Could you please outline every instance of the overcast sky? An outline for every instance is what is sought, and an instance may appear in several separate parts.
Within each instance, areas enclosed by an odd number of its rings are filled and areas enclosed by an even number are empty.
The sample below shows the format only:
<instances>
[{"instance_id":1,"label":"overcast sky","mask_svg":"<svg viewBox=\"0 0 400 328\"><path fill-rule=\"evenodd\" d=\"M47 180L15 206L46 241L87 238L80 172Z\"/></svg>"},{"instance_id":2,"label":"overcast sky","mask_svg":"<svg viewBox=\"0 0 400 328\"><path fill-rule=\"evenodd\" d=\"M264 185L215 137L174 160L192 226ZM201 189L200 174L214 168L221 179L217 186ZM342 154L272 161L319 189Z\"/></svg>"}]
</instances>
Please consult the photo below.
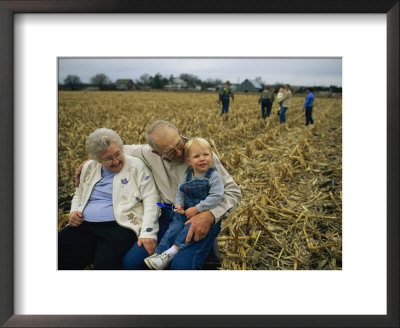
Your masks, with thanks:
<instances>
[{"instance_id":1,"label":"overcast sky","mask_svg":"<svg viewBox=\"0 0 400 328\"><path fill-rule=\"evenodd\" d=\"M233 83L240 83L246 79L254 79L259 76L266 84L272 84L276 82L307 86L342 86L342 63L341 58L59 58L59 82L62 83L66 76L71 74L79 76L83 83L89 83L91 78L97 74L104 73L113 81L117 79L130 79L134 81L145 73L153 76L158 73L168 78L171 74L177 77L183 73L192 74L205 81L207 78L229 80Z\"/></svg>"}]
</instances>

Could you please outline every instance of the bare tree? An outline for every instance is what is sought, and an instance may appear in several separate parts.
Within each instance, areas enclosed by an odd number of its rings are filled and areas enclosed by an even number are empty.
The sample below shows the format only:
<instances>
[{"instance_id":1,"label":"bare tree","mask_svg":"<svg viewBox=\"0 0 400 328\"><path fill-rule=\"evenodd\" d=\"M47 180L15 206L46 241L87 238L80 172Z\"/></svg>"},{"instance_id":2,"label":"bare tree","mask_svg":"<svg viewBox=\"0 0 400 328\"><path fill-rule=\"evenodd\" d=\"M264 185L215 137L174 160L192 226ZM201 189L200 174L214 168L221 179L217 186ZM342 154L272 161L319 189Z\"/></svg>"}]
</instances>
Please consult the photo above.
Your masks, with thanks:
<instances>
[{"instance_id":1,"label":"bare tree","mask_svg":"<svg viewBox=\"0 0 400 328\"><path fill-rule=\"evenodd\" d=\"M78 75L68 75L64 80L64 85L66 89L73 90L80 90L82 87L82 83Z\"/></svg>"},{"instance_id":2,"label":"bare tree","mask_svg":"<svg viewBox=\"0 0 400 328\"><path fill-rule=\"evenodd\" d=\"M110 79L104 74L102 73L100 73L91 78L91 84L92 84L99 87L100 90L103 90L107 88L111 83Z\"/></svg>"},{"instance_id":3,"label":"bare tree","mask_svg":"<svg viewBox=\"0 0 400 328\"><path fill-rule=\"evenodd\" d=\"M151 76L149 74L145 73L146 74L141 75L139 79L139 83L144 86L148 86L151 82Z\"/></svg>"}]
</instances>

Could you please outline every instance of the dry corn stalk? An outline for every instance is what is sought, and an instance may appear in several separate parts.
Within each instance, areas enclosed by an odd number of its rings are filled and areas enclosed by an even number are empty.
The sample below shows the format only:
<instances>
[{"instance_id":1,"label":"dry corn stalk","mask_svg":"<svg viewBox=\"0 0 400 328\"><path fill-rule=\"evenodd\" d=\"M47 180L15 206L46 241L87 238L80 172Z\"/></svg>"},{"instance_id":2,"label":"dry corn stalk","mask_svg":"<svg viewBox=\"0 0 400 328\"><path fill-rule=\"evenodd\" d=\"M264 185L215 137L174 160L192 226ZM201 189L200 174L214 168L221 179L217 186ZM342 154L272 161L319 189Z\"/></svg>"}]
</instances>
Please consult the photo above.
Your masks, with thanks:
<instances>
[{"instance_id":1,"label":"dry corn stalk","mask_svg":"<svg viewBox=\"0 0 400 328\"><path fill-rule=\"evenodd\" d=\"M125 144L145 144L144 133L147 124L160 118L173 122L179 129L181 134L190 137L198 136L206 138L219 158L223 159L227 169L242 191L242 202L230 218L224 219L218 240L222 260L222 269L239 270L279 269L284 270L341 270L341 262L342 167L341 156L341 99L325 99L317 97L313 112L315 124L305 129L304 111L300 110L305 97L293 97L291 109L287 112L287 124L279 125L275 104L271 117L264 121L259 118L258 95L237 95L229 113L229 119L219 120L220 107L215 105L216 94L173 92L59 92L59 136L58 140L59 170L58 186L59 202L59 228L63 227L67 221L71 199L74 193L73 176L74 169L87 157L85 144L88 133L100 127L106 127L116 130L121 136ZM243 251L246 256L243 262Z\"/></svg>"}]
</instances>

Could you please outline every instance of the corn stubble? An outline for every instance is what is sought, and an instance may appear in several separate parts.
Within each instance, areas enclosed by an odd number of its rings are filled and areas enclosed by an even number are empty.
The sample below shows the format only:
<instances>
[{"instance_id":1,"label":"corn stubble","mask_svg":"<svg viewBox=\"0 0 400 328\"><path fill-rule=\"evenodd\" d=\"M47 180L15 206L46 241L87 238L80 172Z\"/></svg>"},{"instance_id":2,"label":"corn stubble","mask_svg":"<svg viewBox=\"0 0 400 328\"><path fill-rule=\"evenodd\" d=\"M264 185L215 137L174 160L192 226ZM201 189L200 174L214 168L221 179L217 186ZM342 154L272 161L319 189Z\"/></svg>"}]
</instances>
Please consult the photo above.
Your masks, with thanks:
<instances>
[{"instance_id":1,"label":"corn stubble","mask_svg":"<svg viewBox=\"0 0 400 328\"><path fill-rule=\"evenodd\" d=\"M74 170L87 156L85 145L87 135L97 128L105 127L117 130L125 144L144 144L144 132L147 124L157 119L167 120L175 124L183 135L190 137L201 136L209 141L242 192L242 202L233 214L223 222L218 242L222 260L221 270L341 270L342 264L342 107L340 98L316 98L313 113L315 124L306 128L302 105L305 97L293 97L291 107L287 112L287 123L280 126L277 114L277 103L273 107L271 115L265 122L261 118L261 111L257 102L259 95L237 94L227 116L220 117L220 106L216 103L217 95L209 93L157 92L59 92L59 137L58 141L59 169L58 183L59 201L59 228L65 226L74 189L73 176Z\"/></svg>"}]
</instances>

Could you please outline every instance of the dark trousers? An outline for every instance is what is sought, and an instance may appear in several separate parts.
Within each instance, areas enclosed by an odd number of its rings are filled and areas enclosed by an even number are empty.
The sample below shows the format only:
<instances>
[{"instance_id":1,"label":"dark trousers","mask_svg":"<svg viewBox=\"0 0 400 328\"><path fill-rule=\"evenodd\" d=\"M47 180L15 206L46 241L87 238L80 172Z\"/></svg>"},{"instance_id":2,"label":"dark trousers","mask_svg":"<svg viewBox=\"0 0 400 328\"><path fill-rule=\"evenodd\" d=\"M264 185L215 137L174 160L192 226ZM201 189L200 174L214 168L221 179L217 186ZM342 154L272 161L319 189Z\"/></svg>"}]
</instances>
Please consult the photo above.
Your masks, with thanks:
<instances>
[{"instance_id":1,"label":"dark trousers","mask_svg":"<svg viewBox=\"0 0 400 328\"><path fill-rule=\"evenodd\" d=\"M279 111L280 111L280 124L282 124L286 122L286 118L285 114L288 108L289 107L281 107Z\"/></svg>"},{"instance_id":2,"label":"dark trousers","mask_svg":"<svg viewBox=\"0 0 400 328\"><path fill-rule=\"evenodd\" d=\"M206 238L199 242L198 241L199 247L196 254L191 254L189 262L184 256L184 252L178 256L175 256L173 263L171 265L171 269L180 270L189 270L202 268L206 270L216 270L220 265L220 255L218 250L218 246L216 240L212 245ZM144 262L144 258L149 256L144 247L138 247L136 243L126 254L123 259L123 268L130 270L148 270L148 268ZM171 210L163 207L161 216L159 218L159 223L158 242L160 242L172 222L175 213ZM210 228L211 232L215 230L215 240L220 230L220 224L216 225L213 224Z\"/></svg>"},{"instance_id":3,"label":"dark trousers","mask_svg":"<svg viewBox=\"0 0 400 328\"><path fill-rule=\"evenodd\" d=\"M313 107L312 106L308 106L306 107L305 108L306 125L306 126L310 124L314 124L314 122L312 118L312 111Z\"/></svg>"},{"instance_id":4,"label":"dark trousers","mask_svg":"<svg viewBox=\"0 0 400 328\"><path fill-rule=\"evenodd\" d=\"M224 114L228 114L229 108L229 96L222 96L224 97L220 97L222 98L220 99L222 103L221 116Z\"/></svg>"},{"instance_id":5,"label":"dark trousers","mask_svg":"<svg viewBox=\"0 0 400 328\"><path fill-rule=\"evenodd\" d=\"M58 233L58 270L79 270L83 269L89 264L93 264L93 270L117 270L122 269L122 259L124 255L133 245L137 240L135 232L129 228L125 228L114 222L104 222L94 223L85 221L78 227L67 226Z\"/></svg>"},{"instance_id":6,"label":"dark trousers","mask_svg":"<svg viewBox=\"0 0 400 328\"><path fill-rule=\"evenodd\" d=\"M143 245L139 247L136 242L130 250L124 255L123 260L123 269L128 270L150 270L147 266L144 261L145 258L149 256ZM169 227L173 219L173 215L176 213L171 210L166 208L162 208L162 213L159 219L159 229L157 237L158 244L162 238Z\"/></svg>"},{"instance_id":7,"label":"dark trousers","mask_svg":"<svg viewBox=\"0 0 400 328\"><path fill-rule=\"evenodd\" d=\"M262 99L261 102L261 106L262 118L264 119L270 116L271 108L272 108L272 104L269 99Z\"/></svg>"}]
</instances>

